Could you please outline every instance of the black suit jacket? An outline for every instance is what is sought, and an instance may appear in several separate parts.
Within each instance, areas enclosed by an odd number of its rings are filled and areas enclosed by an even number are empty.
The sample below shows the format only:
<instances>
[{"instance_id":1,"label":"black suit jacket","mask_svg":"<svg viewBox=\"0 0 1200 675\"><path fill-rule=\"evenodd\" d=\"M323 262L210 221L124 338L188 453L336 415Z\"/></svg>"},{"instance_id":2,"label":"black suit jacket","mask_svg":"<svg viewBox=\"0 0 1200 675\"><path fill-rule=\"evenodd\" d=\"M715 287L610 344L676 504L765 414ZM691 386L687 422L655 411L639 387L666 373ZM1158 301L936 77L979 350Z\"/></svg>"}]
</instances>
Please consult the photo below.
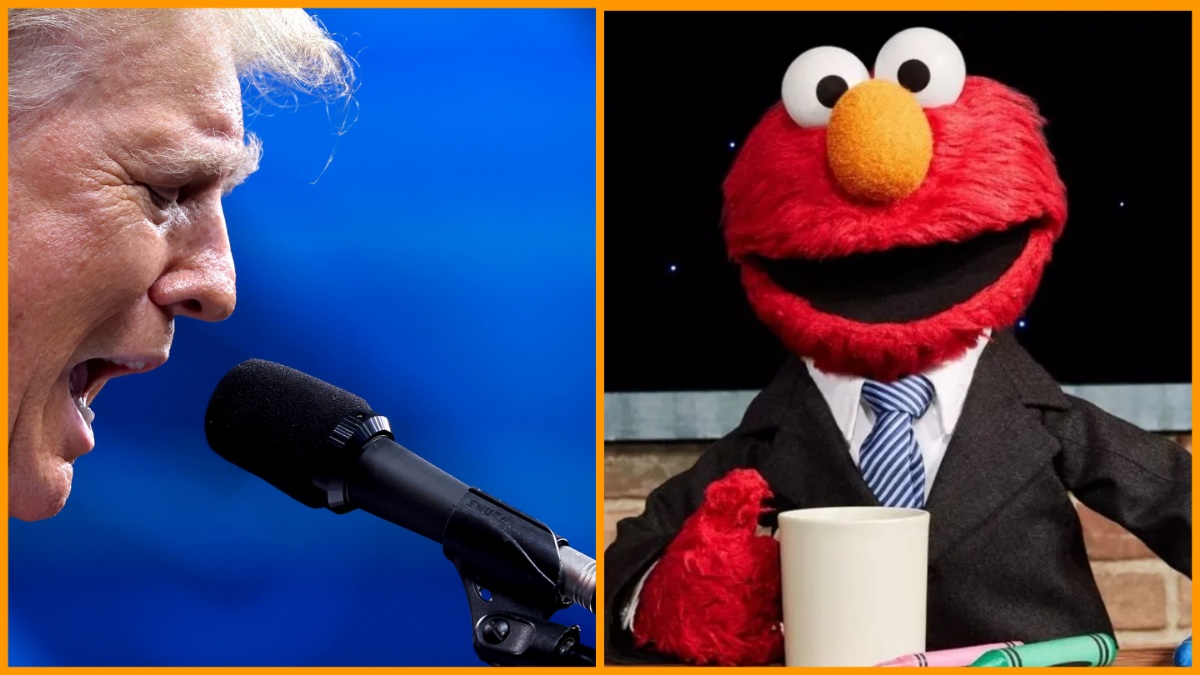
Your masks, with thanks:
<instances>
[{"instance_id":1,"label":"black suit jacket","mask_svg":"<svg viewBox=\"0 0 1200 675\"><path fill-rule=\"evenodd\" d=\"M1099 513L1123 525L1175 569L1191 577L1191 455L1175 443L1142 430L1062 392L1058 385L1009 335L1000 334L987 345L981 355L957 425L929 495L930 536L926 648L933 650L1011 640L1033 642L1093 632L1113 632L1091 571L1079 521L1067 491ZM667 481L648 496L644 515L619 522L616 539L605 553L606 658L617 662L662 661L663 657L633 648L630 632L621 629L621 616L635 585L701 503L706 486L738 466L758 469L774 491L777 510L844 505L879 505L854 462L825 401L800 360L791 357L772 383L753 400L739 427L704 453L692 468Z\"/></svg>"}]
</instances>

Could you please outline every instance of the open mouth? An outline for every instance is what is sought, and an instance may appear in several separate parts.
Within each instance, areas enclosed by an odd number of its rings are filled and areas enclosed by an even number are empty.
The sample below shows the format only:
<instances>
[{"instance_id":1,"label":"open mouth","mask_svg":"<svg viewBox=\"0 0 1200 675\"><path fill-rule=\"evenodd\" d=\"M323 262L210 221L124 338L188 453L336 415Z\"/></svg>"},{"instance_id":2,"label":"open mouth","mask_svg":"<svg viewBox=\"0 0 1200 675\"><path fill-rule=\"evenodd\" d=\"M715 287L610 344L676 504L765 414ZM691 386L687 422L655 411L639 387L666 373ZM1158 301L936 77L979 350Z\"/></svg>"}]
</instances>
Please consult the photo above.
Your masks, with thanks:
<instances>
[{"instance_id":1,"label":"open mouth","mask_svg":"<svg viewBox=\"0 0 1200 675\"><path fill-rule=\"evenodd\" d=\"M749 262L765 271L774 283L784 290L805 300L818 311L865 323L900 323L930 317L965 301L997 281L1021 255L1032 232L1042 221L1034 218L1002 231L986 233L964 242L900 248L822 260L790 259L774 260L756 256Z\"/></svg>"},{"instance_id":2,"label":"open mouth","mask_svg":"<svg viewBox=\"0 0 1200 675\"><path fill-rule=\"evenodd\" d=\"M108 380L118 376L146 370L147 361L131 361L116 359L93 358L75 365L70 372L69 383L69 390L71 398L84 421L90 426L96 415L88 406Z\"/></svg>"}]
</instances>

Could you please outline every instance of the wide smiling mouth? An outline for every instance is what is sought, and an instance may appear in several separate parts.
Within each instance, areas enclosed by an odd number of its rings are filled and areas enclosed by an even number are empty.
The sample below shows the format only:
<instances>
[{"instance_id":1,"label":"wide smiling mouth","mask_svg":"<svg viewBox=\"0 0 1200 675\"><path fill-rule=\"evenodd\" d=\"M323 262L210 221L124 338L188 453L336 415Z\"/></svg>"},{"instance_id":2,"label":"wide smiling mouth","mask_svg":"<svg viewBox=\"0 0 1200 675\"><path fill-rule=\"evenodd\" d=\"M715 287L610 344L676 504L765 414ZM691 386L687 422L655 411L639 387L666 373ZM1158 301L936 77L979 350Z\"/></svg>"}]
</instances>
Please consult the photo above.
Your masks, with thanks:
<instances>
[{"instance_id":1,"label":"wide smiling mouth","mask_svg":"<svg viewBox=\"0 0 1200 675\"><path fill-rule=\"evenodd\" d=\"M1004 230L985 233L963 242L934 244L920 247L905 247L828 259L811 260L801 258L773 259L755 255L747 261L762 270L784 291L804 299L816 310L865 323L902 323L930 317L966 301L999 280L1021 255L1033 231L1045 223L1039 218L1018 223Z\"/></svg>"}]
</instances>

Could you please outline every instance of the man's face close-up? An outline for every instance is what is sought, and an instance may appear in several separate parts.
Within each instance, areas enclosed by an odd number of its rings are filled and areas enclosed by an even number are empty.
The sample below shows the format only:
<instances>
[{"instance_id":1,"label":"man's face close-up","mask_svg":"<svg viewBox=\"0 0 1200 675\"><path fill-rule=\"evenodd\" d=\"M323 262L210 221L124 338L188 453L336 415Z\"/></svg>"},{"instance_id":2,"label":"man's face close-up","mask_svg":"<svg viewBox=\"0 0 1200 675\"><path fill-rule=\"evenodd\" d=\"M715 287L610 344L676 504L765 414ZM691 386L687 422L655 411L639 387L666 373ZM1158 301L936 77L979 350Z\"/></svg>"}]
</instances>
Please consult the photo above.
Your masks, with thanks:
<instances>
[{"instance_id":1,"label":"man's face close-up","mask_svg":"<svg viewBox=\"0 0 1200 675\"><path fill-rule=\"evenodd\" d=\"M9 285L9 427L10 515L27 521L52 516L62 508L71 489L73 461L94 447L90 405L107 379L157 368L167 360L176 315L218 321L234 311L235 275L221 204L222 195L254 168L257 153L243 142L240 89L231 53L220 32L182 13L129 27L84 46L85 73L78 85L26 124L14 124L10 140Z\"/></svg>"}]
</instances>

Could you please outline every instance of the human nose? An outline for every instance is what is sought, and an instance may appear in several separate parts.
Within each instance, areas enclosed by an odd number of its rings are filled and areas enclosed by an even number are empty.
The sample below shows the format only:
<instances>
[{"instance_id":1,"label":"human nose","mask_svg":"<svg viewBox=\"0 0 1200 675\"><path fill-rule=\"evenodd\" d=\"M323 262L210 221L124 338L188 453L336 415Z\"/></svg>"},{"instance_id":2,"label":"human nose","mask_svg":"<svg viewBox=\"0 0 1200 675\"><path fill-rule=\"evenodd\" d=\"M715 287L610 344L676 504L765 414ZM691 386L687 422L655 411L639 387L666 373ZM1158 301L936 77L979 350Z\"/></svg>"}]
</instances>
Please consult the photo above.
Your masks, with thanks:
<instances>
[{"instance_id":1,"label":"human nose","mask_svg":"<svg viewBox=\"0 0 1200 675\"><path fill-rule=\"evenodd\" d=\"M150 288L150 297L153 302L171 312L173 316L185 316L206 321L222 321L233 312L236 302L236 274L222 208L218 200L215 206L200 219L184 226L171 243L172 255L167 268Z\"/></svg>"}]
</instances>

